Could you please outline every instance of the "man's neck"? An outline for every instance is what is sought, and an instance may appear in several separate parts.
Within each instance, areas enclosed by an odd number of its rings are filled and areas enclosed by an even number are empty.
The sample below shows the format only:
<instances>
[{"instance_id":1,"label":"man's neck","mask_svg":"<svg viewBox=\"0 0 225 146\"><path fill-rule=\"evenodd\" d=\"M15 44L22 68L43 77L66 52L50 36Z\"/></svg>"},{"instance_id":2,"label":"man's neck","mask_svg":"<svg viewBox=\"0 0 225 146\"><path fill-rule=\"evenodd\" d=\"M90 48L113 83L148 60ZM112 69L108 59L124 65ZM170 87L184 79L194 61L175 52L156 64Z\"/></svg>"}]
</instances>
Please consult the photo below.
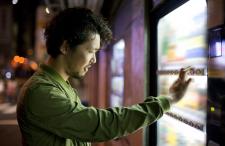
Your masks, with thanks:
<instances>
[{"instance_id":1,"label":"man's neck","mask_svg":"<svg viewBox=\"0 0 225 146\"><path fill-rule=\"evenodd\" d=\"M60 56L56 58L53 58L51 56L47 62L47 66L48 65L53 68L56 72L60 74L62 78L66 81L68 80L69 76L67 75L64 66L65 68L64 62L63 62L61 57Z\"/></svg>"}]
</instances>

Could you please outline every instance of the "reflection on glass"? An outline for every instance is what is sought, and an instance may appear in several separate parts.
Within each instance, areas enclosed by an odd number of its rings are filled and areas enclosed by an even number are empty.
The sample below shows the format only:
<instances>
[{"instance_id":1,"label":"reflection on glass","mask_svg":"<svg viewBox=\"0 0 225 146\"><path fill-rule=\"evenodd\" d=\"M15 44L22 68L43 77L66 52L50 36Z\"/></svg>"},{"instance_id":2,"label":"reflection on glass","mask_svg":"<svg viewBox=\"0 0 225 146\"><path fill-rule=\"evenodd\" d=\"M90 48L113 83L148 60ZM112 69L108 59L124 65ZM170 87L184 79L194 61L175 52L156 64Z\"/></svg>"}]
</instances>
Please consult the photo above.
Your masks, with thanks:
<instances>
[{"instance_id":1,"label":"reflection on glass","mask_svg":"<svg viewBox=\"0 0 225 146\"><path fill-rule=\"evenodd\" d=\"M209 57L218 57L222 56L222 30L221 32L222 28L218 28L218 29L213 30L209 32Z\"/></svg>"}]
</instances>

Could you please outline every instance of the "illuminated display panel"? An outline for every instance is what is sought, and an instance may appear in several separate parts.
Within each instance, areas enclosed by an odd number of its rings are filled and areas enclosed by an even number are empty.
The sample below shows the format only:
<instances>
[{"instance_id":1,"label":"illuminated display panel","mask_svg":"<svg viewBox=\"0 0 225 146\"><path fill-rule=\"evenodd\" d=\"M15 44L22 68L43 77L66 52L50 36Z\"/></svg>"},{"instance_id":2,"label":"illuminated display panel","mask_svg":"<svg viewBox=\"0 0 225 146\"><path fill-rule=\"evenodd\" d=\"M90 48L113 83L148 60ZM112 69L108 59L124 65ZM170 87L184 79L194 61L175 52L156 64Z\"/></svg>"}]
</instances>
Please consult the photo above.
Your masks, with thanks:
<instances>
[{"instance_id":1,"label":"illuminated display panel","mask_svg":"<svg viewBox=\"0 0 225 146\"><path fill-rule=\"evenodd\" d=\"M120 106L123 104L124 84L124 55L125 43L123 39L122 39L116 43L113 47L112 59L111 60L111 78L110 85L111 83L110 100L110 106L114 107L119 106Z\"/></svg>"},{"instance_id":2,"label":"illuminated display panel","mask_svg":"<svg viewBox=\"0 0 225 146\"><path fill-rule=\"evenodd\" d=\"M171 107L171 112L181 116L186 119L199 123L203 126L203 130L199 130L169 116L165 115L157 122L157 146L204 146L206 139L206 114L207 92L207 59L206 30L207 9L205 0L190 0L184 4L160 19L158 25L157 31L158 61L158 95L169 95L168 90L169 87L177 77L178 70L183 67L192 66L191 70L187 76L193 78L193 82L191 82L187 92L183 99Z\"/></svg>"}]
</instances>

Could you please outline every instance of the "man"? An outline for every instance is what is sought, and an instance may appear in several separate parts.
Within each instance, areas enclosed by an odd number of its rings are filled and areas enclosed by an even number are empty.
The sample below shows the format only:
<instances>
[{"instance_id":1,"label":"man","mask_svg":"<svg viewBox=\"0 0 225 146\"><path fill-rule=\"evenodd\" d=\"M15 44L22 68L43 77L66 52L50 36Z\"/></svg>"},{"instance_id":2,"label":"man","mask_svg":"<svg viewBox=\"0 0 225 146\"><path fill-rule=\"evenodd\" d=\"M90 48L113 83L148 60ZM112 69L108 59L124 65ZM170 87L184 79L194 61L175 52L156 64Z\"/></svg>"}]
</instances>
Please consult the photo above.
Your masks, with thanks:
<instances>
[{"instance_id":1,"label":"man","mask_svg":"<svg viewBox=\"0 0 225 146\"><path fill-rule=\"evenodd\" d=\"M96 61L96 52L100 50L101 45L110 40L112 36L112 34L105 21L100 17L93 14L90 10L83 8L70 8L59 13L50 23L47 27L45 32L47 51L50 56L50 58L46 64L42 64L39 69L24 85L20 92L17 110L17 118L23 138L24 145L35 146L89 146L91 142L97 142L109 140L123 136L133 132L142 127L149 125L161 117L170 107L170 103L178 101L183 95L190 81L185 79L185 70L181 70L178 80L170 87L171 98L167 98L162 96L158 97L148 97L144 102L128 107L119 107L104 109L100 109L92 107L86 107L82 105L76 91L70 85L68 81L68 77L80 78L84 77L88 70Z\"/></svg>"}]
</instances>

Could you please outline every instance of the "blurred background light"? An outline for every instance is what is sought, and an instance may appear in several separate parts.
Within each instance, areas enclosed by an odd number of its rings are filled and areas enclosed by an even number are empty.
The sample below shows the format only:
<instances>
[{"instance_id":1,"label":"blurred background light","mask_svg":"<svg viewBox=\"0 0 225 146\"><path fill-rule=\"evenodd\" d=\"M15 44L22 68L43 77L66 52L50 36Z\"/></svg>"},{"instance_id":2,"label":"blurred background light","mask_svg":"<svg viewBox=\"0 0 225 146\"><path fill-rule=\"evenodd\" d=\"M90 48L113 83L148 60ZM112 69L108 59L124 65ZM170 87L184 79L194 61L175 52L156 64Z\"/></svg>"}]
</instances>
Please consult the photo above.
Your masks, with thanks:
<instances>
[{"instance_id":1,"label":"blurred background light","mask_svg":"<svg viewBox=\"0 0 225 146\"><path fill-rule=\"evenodd\" d=\"M18 3L18 0L12 0L12 4L14 4L14 5Z\"/></svg>"}]
</instances>

